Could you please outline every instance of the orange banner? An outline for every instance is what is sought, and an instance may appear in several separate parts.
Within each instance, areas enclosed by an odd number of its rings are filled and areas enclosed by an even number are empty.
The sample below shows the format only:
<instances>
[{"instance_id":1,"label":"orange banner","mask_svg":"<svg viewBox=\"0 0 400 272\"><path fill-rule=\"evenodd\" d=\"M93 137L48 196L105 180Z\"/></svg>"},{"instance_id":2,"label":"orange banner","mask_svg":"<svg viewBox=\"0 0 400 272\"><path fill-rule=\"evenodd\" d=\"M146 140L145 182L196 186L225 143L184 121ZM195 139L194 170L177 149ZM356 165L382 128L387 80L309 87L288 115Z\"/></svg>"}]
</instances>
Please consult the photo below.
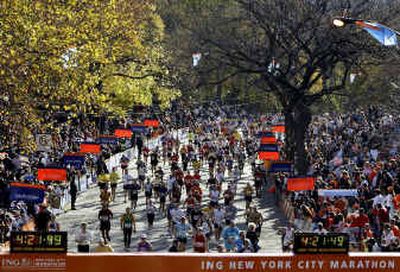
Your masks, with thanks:
<instances>
[{"instance_id":1,"label":"orange banner","mask_svg":"<svg viewBox=\"0 0 400 272\"><path fill-rule=\"evenodd\" d=\"M283 125L274 125L276 126L272 126L272 129L271 127L272 132L281 133L285 133L285 126Z\"/></svg>"},{"instance_id":2,"label":"orange banner","mask_svg":"<svg viewBox=\"0 0 400 272\"><path fill-rule=\"evenodd\" d=\"M38 169L38 174L37 179L41 181L66 181L67 179L67 174L66 169L54 168L41 168L43 169Z\"/></svg>"},{"instance_id":3,"label":"orange banner","mask_svg":"<svg viewBox=\"0 0 400 272\"><path fill-rule=\"evenodd\" d=\"M145 119L144 121L144 125L147 127L152 127L156 128L159 127L159 121L155 119Z\"/></svg>"},{"instance_id":4,"label":"orange banner","mask_svg":"<svg viewBox=\"0 0 400 272\"><path fill-rule=\"evenodd\" d=\"M66 255L52 254L42 254L38 255L28 254L0 255L0 268L1 272L42 271L85 272L111 272L115 271L122 272L134 271L139 272L202 272L206 271L213 272L241 271L252 272L270 271L299 272L309 271L318 272L346 271L361 272L373 271L388 272L395 272L400 270L400 256L395 254L369 255L337 255L333 254L325 255L299 255L291 256L287 254L272 255L260 254L175 254L171 253L167 254L128 254L70 254Z\"/></svg>"},{"instance_id":5,"label":"orange banner","mask_svg":"<svg viewBox=\"0 0 400 272\"><path fill-rule=\"evenodd\" d=\"M270 160L274 161L275 160L279 160L279 152L260 151L259 153L258 151L258 156L260 160Z\"/></svg>"},{"instance_id":6,"label":"orange banner","mask_svg":"<svg viewBox=\"0 0 400 272\"><path fill-rule=\"evenodd\" d=\"M99 144L83 143L80 146L80 152L85 153L99 154L101 151L101 146Z\"/></svg>"},{"instance_id":7,"label":"orange banner","mask_svg":"<svg viewBox=\"0 0 400 272\"><path fill-rule=\"evenodd\" d=\"M316 178L314 177L294 177L292 178L288 178L287 185L287 190L290 191L297 191L310 190L314 190L314 186Z\"/></svg>"},{"instance_id":8,"label":"orange banner","mask_svg":"<svg viewBox=\"0 0 400 272\"><path fill-rule=\"evenodd\" d=\"M133 133L132 132L130 129L115 129L114 134L116 137L121 138L126 138L130 139L131 138Z\"/></svg>"},{"instance_id":9,"label":"orange banner","mask_svg":"<svg viewBox=\"0 0 400 272\"><path fill-rule=\"evenodd\" d=\"M274 137L262 137L261 140L261 144L276 144L277 139Z\"/></svg>"}]
</instances>

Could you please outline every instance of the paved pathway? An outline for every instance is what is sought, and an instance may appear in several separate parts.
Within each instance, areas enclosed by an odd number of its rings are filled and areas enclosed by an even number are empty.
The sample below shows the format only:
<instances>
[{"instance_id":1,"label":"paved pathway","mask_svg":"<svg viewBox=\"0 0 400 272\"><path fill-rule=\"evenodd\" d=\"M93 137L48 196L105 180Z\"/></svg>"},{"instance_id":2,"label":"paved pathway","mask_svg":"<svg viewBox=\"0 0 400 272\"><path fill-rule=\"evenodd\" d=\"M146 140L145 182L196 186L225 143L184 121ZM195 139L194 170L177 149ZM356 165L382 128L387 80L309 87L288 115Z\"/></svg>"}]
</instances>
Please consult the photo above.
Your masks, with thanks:
<instances>
[{"instance_id":1,"label":"paved pathway","mask_svg":"<svg viewBox=\"0 0 400 272\"><path fill-rule=\"evenodd\" d=\"M76 246L74 241L76 232L82 222L87 222L89 230L92 231L94 239L92 246L96 245L100 238L99 224L97 219L97 215L100 208L99 196L100 192L97 186L80 194L78 197L75 211L70 210L58 217L62 230L67 230L69 235L69 252L76 252ZM277 228L285 224L285 217L274 203L274 195L265 191L262 198L253 201L262 213L265 221L263 226L260 240L261 252L271 252L276 253L281 252L281 239L277 232ZM167 229L167 219L160 214L156 214L155 223L153 229L148 230L145 210L145 199L143 190L139 195L138 207L134 212L137 222L137 233L133 235L132 246L132 251L137 242L141 233L146 233L153 245L154 251L165 252L170 247L172 239L168 234ZM128 204L124 202L122 182L118 184L116 201L110 204L110 209L114 213L114 217L110 234L111 238L111 244L116 252L124 252L122 231L120 230L119 220ZM236 222L240 229L245 229L245 219L244 215L245 207L245 202L242 195L243 188L247 182L253 183L253 180L250 165L246 163L243 176L238 185L237 191L239 195L235 199L234 203L238 210ZM209 203L208 190L206 190L204 181L201 185L203 192L203 203ZM137 177L136 167L134 165L135 160L131 160L129 167L130 173L135 177ZM208 174L204 164L201 170L202 179L207 180ZM216 243L213 237L210 248L211 250L215 249ZM164 170L167 175L169 166L166 165ZM226 183L222 189L226 189ZM182 199L186 199L183 193ZM187 252L191 250L189 245Z\"/></svg>"}]
</instances>

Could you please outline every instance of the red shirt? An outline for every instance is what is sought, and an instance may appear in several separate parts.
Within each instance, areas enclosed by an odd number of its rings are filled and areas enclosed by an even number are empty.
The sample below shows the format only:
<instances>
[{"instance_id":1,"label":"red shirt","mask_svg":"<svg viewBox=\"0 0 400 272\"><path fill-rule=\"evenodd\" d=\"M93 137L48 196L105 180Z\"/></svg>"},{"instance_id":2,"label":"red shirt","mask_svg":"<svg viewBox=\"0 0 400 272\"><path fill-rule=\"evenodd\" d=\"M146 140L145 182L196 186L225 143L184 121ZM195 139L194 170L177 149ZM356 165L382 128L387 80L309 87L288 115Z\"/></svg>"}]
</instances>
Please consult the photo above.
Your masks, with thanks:
<instances>
[{"instance_id":1,"label":"red shirt","mask_svg":"<svg viewBox=\"0 0 400 272\"><path fill-rule=\"evenodd\" d=\"M385 223L389 222L389 213L387 209L383 208L382 208L378 210L378 216L381 223Z\"/></svg>"},{"instance_id":2,"label":"red shirt","mask_svg":"<svg viewBox=\"0 0 400 272\"><path fill-rule=\"evenodd\" d=\"M364 227L366 223L369 223L369 219L367 215L365 214L361 215L359 215L354 218L351 224L351 227Z\"/></svg>"},{"instance_id":3,"label":"red shirt","mask_svg":"<svg viewBox=\"0 0 400 272\"><path fill-rule=\"evenodd\" d=\"M204 234L198 234L200 233L196 234L195 233L193 247L194 248L194 252L197 252L202 253L206 252L206 238Z\"/></svg>"}]
</instances>

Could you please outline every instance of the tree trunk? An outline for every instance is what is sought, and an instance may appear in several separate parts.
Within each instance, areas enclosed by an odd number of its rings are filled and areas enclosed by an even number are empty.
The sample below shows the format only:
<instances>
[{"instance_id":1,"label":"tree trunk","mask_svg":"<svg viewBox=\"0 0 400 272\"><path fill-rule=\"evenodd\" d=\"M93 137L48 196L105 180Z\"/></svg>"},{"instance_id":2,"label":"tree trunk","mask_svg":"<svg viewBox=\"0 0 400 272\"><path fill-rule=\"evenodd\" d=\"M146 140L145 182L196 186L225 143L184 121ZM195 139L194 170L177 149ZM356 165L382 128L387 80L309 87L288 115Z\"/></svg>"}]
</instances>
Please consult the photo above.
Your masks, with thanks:
<instances>
[{"instance_id":1,"label":"tree trunk","mask_svg":"<svg viewBox=\"0 0 400 272\"><path fill-rule=\"evenodd\" d=\"M306 175L309 167L309 162L307 158L307 154L305 148L305 143L307 130L309 125L311 121L311 113L309 108L305 106L299 106L294 109L294 132L295 158L294 156L295 169L298 175Z\"/></svg>"},{"instance_id":2,"label":"tree trunk","mask_svg":"<svg viewBox=\"0 0 400 272\"><path fill-rule=\"evenodd\" d=\"M294 162L295 171L297 175L306 175L308 168L309 164L306 153L305 146L306 133L309 125L311 121L311 113L308 107L298 106L294 108L288 108L284 110L286 135L285 136L285 149L286 159Z\"/></svg>"},{"instance_id":3,"label":"tree trunk","mask_svg":"<svg viewBox=\"0 0 400 272\"><path fill-rule=\"evenodd\" d=\"M284 110L285 124L285 144L284 149L286 157L285 159L289 161L294 161L295 150L294 145L295 141L294 136L294 128L295 126L293 117L293 113L291 109L286 109Z\"/></svg>"}]
</instances>

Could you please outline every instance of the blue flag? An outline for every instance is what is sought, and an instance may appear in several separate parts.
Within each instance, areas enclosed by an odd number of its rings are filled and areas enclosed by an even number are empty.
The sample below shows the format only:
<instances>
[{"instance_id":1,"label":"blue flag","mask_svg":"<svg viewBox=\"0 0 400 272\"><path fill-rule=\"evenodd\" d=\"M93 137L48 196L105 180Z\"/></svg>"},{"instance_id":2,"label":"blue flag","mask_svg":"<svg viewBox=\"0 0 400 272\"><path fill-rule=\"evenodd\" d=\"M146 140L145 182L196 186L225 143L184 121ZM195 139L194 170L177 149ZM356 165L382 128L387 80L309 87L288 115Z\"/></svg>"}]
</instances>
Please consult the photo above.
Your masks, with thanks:
<instances>
[{"instance_id":1,"label":"blue flag","mask_svg":"<svg viewBox=\"0 0 400 272\"><path fill-rule=\"evenodd\" d=\"M386 46L394 46L398 45L397 34L397 32L385 26L378 23L375 23L363 21L357 21L356 24L360 26L366 31L374 38L383 45Z\"/></svg>"}]
</instances>

